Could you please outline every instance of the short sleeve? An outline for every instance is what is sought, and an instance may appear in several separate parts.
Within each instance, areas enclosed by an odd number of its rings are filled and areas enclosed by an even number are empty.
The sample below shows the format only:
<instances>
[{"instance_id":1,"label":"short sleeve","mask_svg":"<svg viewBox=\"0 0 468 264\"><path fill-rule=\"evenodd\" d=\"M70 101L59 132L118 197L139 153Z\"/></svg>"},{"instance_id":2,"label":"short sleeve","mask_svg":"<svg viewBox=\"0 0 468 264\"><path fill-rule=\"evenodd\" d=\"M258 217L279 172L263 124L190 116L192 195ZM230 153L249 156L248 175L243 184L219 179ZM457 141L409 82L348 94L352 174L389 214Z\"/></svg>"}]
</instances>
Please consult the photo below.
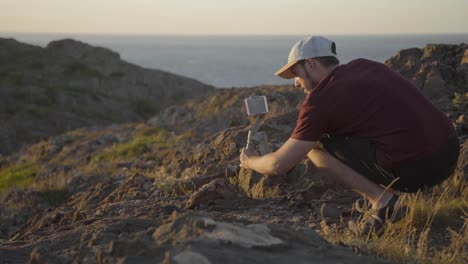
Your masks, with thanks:
<instances>
[{"instance_id":1,"label":"short sleeve","mask_svg":"<svg viewBox=\"0 0 468 264\"><path fill-rule=\"evenodd\" d=\"M301 107L299 115L297 121L296 126L291 137L292 138L305 141L318 141L323 134L327 132L327 126L328 116L326 112L326 108L320 103L318 98L311 98L309 93Z\"/></svg>"}]
</instances>

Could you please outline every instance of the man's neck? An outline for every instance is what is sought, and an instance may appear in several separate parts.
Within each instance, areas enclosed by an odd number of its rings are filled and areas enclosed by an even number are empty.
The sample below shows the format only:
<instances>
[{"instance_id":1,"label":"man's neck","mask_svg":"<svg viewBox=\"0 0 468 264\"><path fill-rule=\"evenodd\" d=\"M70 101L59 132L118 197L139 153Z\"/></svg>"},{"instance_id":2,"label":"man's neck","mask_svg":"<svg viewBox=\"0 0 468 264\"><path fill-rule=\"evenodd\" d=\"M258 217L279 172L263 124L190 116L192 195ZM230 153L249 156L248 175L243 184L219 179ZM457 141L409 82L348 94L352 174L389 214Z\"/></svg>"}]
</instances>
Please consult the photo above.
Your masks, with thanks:
<instances>
[{"instance_id":1,"label":"man's neck","mask_svg":"<svg viewBox=\"0 0 468 264\"><path fill-rule=\"evenodd\" d=\"M325 74L324 78L325 77L329 75L330 73L334 71L337 66L338 68L338 65L333 65L335 66L331 66L327 68L324 68L324 72Z\"/></svg>"}]
</instances>

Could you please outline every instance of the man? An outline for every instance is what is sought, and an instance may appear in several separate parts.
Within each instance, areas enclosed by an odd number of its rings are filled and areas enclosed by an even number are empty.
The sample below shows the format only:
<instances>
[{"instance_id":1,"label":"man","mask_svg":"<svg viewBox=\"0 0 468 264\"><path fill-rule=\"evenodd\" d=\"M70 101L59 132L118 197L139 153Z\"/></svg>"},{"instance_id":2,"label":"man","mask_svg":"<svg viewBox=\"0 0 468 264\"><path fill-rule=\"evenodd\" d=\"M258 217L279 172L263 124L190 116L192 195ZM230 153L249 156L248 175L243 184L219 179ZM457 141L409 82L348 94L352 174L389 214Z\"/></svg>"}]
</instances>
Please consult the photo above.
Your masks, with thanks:
<instances>
[{"instance_id":1,"label":"man","mask_svg":"<svg viewBox=\"0 0 468 264\"><path fill-rule=\"evenodd\" d=\"M277 151L263 156L244 149L240 154L241 167L254 170L263 174L285 174L306 156L322 171L326 172L329 177L348 186L369 200L375 213L374 217L382 226L385 221L385 215L399 207L398 196L392 191L415 192L426 186L430 187L439 184L453 173L459 154L459 142L454 128L450 120L430 103L412 83L382 64L364 59L358 59L341 66L336 56L335 43L323 37L311 36L296 43L289 54L288 63L274 74L286 79L295 78L295 86L303 89L307 94L300 111L296 126L292 135Z\"/></svg>"}]
</instances>

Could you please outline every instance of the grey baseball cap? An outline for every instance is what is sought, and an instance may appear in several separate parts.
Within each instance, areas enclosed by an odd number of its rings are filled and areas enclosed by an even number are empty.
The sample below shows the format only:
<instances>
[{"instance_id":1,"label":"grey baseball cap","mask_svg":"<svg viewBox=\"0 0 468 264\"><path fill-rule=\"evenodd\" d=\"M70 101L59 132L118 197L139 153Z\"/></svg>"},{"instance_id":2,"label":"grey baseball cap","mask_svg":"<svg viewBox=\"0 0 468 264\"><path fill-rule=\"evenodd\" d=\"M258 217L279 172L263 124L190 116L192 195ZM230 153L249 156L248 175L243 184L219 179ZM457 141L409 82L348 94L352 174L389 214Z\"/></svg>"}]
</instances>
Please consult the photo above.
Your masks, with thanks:
<instances>
[{"instance_id":1,"label":"grey baseball cap","mask_svg":"<svg viewBox=\"0 0 468 264\"><path fill-rule=\"evenodd\" d=\"M332 56L336 57L336 47L334 42L324 37L320 36L310 36L306 38L299 40L292 48L289 54L288 63L274 74L285 79L291 79L295 77L291 71L291 67L299 61L304 59L311 58L321 57Z\"/></svg>"}]
</instances>

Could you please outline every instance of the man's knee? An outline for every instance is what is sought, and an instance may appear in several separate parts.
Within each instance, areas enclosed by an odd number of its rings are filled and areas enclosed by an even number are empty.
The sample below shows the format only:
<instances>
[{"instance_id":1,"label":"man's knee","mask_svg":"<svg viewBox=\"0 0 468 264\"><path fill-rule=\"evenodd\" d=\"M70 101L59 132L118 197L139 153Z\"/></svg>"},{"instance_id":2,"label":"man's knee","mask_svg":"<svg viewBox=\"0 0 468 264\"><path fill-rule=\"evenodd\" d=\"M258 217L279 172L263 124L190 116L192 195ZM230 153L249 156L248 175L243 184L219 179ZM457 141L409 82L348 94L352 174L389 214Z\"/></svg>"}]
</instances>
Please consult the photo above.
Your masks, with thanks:
<instances>
[{"instance_id":1,"label":"man's knee","mask_svg":"<svg viewBox=\"0 0 468 264\"><path fill-rule=\"evenodd\" d=\"M322 146L318 145L310 150L307 155L307 156L316 166L320 167L321 165L325 165L327 159L329 155L328 153Z\"/></svg>"}]
</instances>

